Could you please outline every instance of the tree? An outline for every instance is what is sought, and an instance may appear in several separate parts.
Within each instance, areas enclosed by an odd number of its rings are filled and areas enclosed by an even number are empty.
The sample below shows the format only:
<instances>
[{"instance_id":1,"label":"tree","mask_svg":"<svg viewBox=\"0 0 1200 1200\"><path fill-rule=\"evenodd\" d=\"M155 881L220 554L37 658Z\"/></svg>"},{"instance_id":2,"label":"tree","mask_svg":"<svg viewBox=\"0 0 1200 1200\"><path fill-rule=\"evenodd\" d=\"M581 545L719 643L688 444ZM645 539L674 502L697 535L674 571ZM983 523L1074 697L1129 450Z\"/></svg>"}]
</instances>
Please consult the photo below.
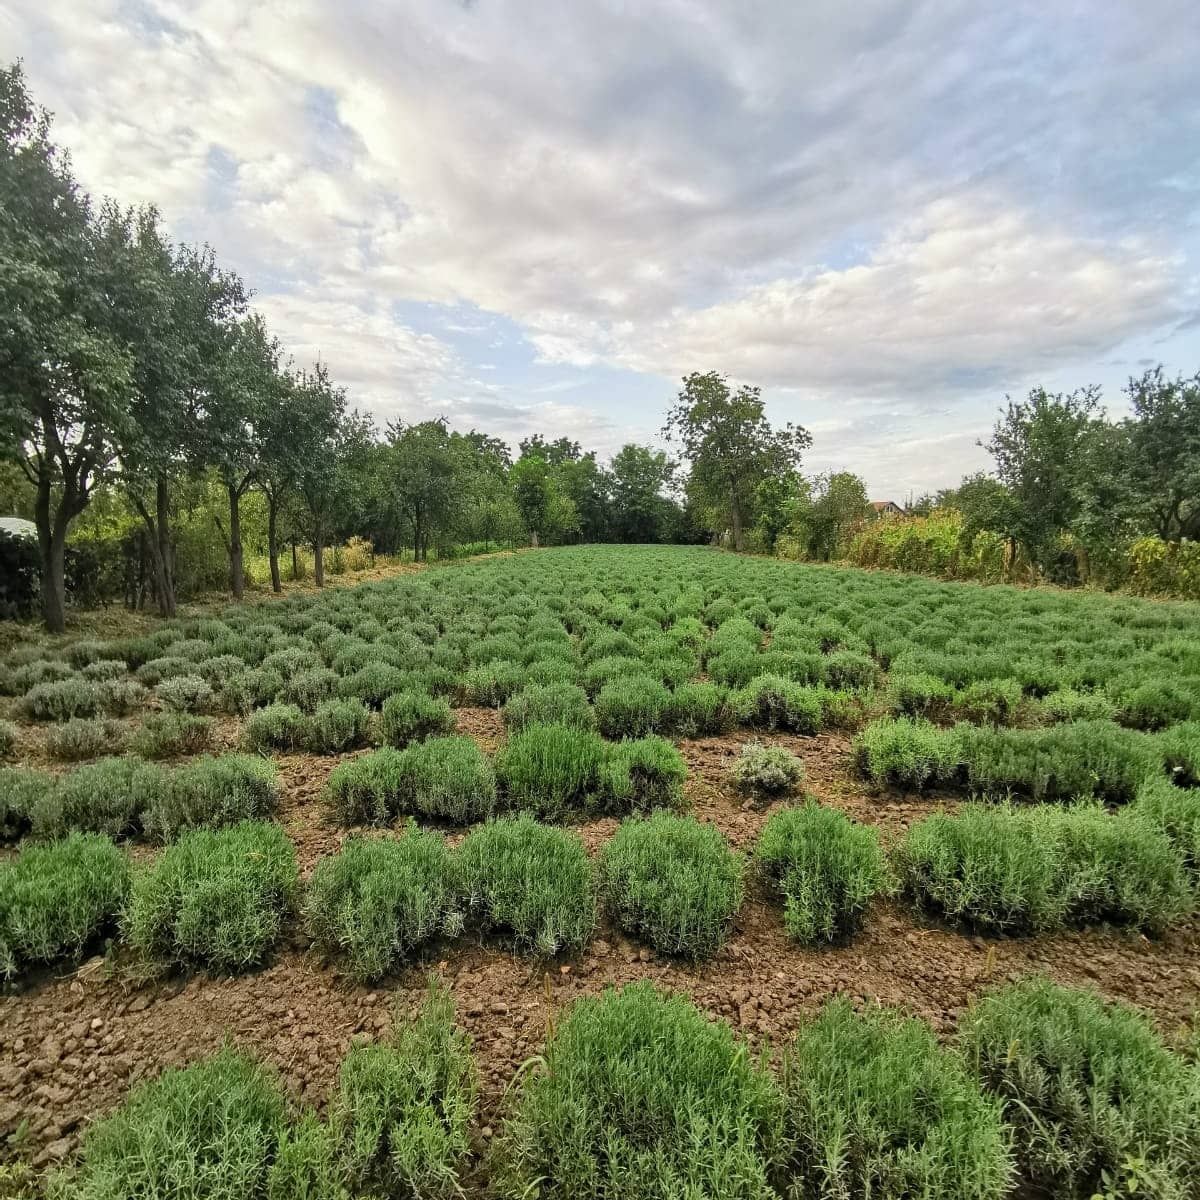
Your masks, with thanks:
<instances>
[{"instance_id":1,"label":"tree","mask_svg":"<svg viewBox=\"0 0 1200 1200\"><path fill-rule=\"evenodd\" d=\"M1200 538L1200 372L1190 378L1167 379L1161 365L1145 372L1140 379L1131 379L1126 390L1134 415L1123 424L1128 437L1127 481L1130 496L1144 522L1164 541Z\"/></svg>"},{"instance_id":2,"label":"tree","mask_svg":"<svg viewBox=\"0 0 1200 1200\"><path fill-rule=\"evenodd\" d=\"M661 541L668 519L669 502L662 493L672 480L676 464L669 459L665 452L634 444L625 444L611 462L611 482L613 509L613 529L617 540L624 542L653 543Z\"/></svg>"},{"instance_id":3,"label":"tree","mask_svg":"<svg viewBox=\"0 0 1200 1200\"><path fill-rule=\"evenodd\" d=\"M733 393L725 376L715 372L687 375L663 430L667 438L679 441L691 466L690 486L697 498L728 518L735 548L744 549L744 530L752 514L753 500L758 487L765 478L797 470L803 452L812 442L806 429L789 424L782 430L774 430L766 419L759 388L743 385Z\"/></svg>"},{"instance_id":4,"label":"tree","mask_svg":"<svg viewBox=\"0 0 1200 1200\"><path fill-rule=\"evenodd\" d=\"M0 452L14 457L35 490L34 513L40 552L43 615L48 629L61 633L65 626L65 549L71 524L87 506L96 487L111 473L119 442L130 421L129 403L133 388L131 356L112 325L97 259L97 234L89 199L75 184L68 161L50 139L50 117L30 99L18 64L0 73L0 313Z\"/></svg>"},{"instance_id":5,"label":"tree","mask_svg":"<svg viewBox=\"0 0 1200 1200\"><path fill-rule=\"evenodd\" d=\"M602 542L610 539L613 533L612 480L610 473L600 466L593 450L573 458L563 459L553 470L558 490L573 504L580 540L587 542Z\"/></svg>"},{"instance_id":6,"label":"tree","mask_svg":"<svg viewBox=\"0 0 1200 1200\"><path fill-rule=\"evenodd\" d=\"M793 511L792 531L801 541L807 558L818 561L830 561L871 512L864 481L852 472L837 472L818 476L804 483Z\"/></svg>"},{"instance_id":7,"label":"tree","mask_svg":"<svg viewBox=\"0 0 1200 1200\"><path fill-rule=\"evenodd\" d=\"M564 495L547 461L538 455L528 455L520 458L510 471L510 484L515 502L531 545L537 547L542 539L550 541L577 525L577 514L570 498Z\"/></svg>"},{"instance_id":8,"label":"tree","mask_svg":"<svg viewBox=\"0 0 1200 1200\"><path fill-rule=\"evenodd\" d=\"M389 482L392 499L409 524L414 548L414 561L427 561L430 536L437 537L449 526L464 498L470 449L461 435L451 435L444 418L405 426L400 421L388 427L389 463Z\"/></svg>"},{"instance_id":9,"label":"tree","mask_svg":"<svg viewBox=\"0 0 1200 1200\"><path fill-rule=\"evenodd\" d=\"M338 422L344 410L344 401L331 383L326 365L318 362L311 371L288 371L279 376L274 402L261 406L255 428L258 485L267 499L267 535L269 563L273 592L282 591L279 563L279 528L280 514L289 497L296 491L306 463L321 457L324 449L336 435Z\"/></svg>"},{"instance_id":10,"label":"tree","mask_svg":"<svg viewBox=\"0 0 1200 1200\"><path fill-rule=\"evenodd\" d=\"M1086 441L1094 422L1101 418L1099 388L1091 386L1066 394L1051 394L1039 387L1030 392L1027 401L1014 403L1010 398L986 448L996 461L996 474L1012 498L1005 533L1023 547L1037 570L1045 574L1058 558L1057 538L1070 527L1079 509L1079 488Z\"/></svg>"},{"instance_id":11,"label":"tree","mask_svg":"<svg viewBox=\"0 0 1200 1200\"><path fill-rule=\"evenodd\" d=\"M218 342L208 367L205 389L198 408L199 432L197 451L203 463L212 465L225 487L228 503L228 531L218 517L214 519L226 547L230 568L230 584L234 598L240 601L245 590L240 506L242 498L255 482L259 464L259 428L268 407L282 403L285 388L280 375L280 345L269 335L260 316L254 314L218 332Z\"/></svg>"},{"instance_id":12,"label":"tree","mask_svg":"<svg viewBox=\"0 0 1200 1200\"><path fill-rule=\"evenodd\" d=\"M582 454L581 443L563 436L548 443L539 432L519 442L520 457L535 457L543 459L550 467L556 467L564 463L578 460Z\"/></svg>"},{"instance_id":13,"label":"tree","mask_svg":"<svg viewBox=\"0 0 1200 1200\"><path fill-rule=\"evenodd\" d=\"M373 424L369 416L345 412L345 392L324 379L320 385L329 389L331 404L339 416L329 434L302 465L297 484L305 503L307 529L314 556L314 581L319 588L324 582L324 549L331 531L345 514L361 507L368 482L366 471L375 443Z\"/></svg>"},{"instance_id":14,"label":"tree","mask_svg":"<svg viewBox=\"0 0 1200 1200\"><path fill-rule=\"evenodd\" d=\"M958 510L963 519L961 539L964 548L970 545L979 532L986 531L1007 535L1013 524L1013 501L1008 489L997 479L981 471L964 478L957 488L940 490L936 499L936 506Z\"/></svg>"}]
</instances>

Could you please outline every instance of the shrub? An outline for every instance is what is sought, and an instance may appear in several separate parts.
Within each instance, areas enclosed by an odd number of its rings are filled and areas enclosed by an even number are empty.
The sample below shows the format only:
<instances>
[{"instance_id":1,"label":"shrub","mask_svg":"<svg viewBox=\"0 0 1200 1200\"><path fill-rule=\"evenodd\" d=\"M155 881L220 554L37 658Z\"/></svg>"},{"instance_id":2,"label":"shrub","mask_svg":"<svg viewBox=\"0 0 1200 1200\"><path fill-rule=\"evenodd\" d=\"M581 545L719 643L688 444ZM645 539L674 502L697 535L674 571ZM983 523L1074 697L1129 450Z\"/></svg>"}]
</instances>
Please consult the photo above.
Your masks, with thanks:
<instances>
[{"instance_id":1,"label":"shrub","mask_svg":"<svg viewBox=\"0 0 1200 1200\"><path fill-rule=\"evenodd\" d=\"M626 821L602 850L598 870L598 889L614 919L621 928L644 939L661 952L698 960L714 957L724 943L743 897L742 863L716 827L660 810L646 819Z\"/></svg>"},{"instance_id":2,"label":"shrub","mask_svg":"<svg viewBox=\"0 0 1200 1200\"><path fill-rule=\"evenodd\" d=\"M820 731L824 711L821 691L777 676L759 675L731 696L731 701L736 717L742 723L770 731L782 730L810 735Z\"/></svg>"},{"instance_id":3,"label":"shrub","mask_svg":"<svg viewBox=\"0 0 1200 1200\"><path fill-rule=\"evenodd\" d=\"M262 960L279 935L284 915L290 909L298 880L294 848L280 826L246 821L221 830L193 829L181 835L154 864L136 874L125 916L125 933L130 945L147 959L163 962L200 963L220 973L241 971Z\"/></svg>"},{"instance_id":4,"label":"shrub","mask_svg":"<svg viewBox=\"0 0 1200 1200\"><path fill-rule=\"evenodd\" d=\"M109 720L90 718L74 718L49 728L46 738L46 750L51 757L64 761L77 761L120 752L125 740L125 731L119 723Z\"/></svg>"},{"instance_id":5,"label":"shrub","mask_svg":"<svg viewBox=\"0 0 1200 1200\"><path fill-rule=\"evenodd\" d=\"M855 750L858 767L871 781L913 788L920 788L950 782L961 766L958 730L943 730L920 718L902 718L882 718L868 726L856 739Z\"/></svg>"},{"instance_id":6,"label":"shrub","mask_svg":"<svg viewBox=\"0 0 1200 1200\"><path fill-rule=\"evenodd\" d=\"M587 696L583 689L569 682L557 682L541 685L527 685L508 699L503 708L503 717L506 727L511 731L519 731L532 724L554 723L589 730L595 723L595 717Z\"/></svg>"},{"instance_id":7,"label":"shrub","mask_svg":"<svg viewBox=\"0 0 1200 1200\"><path fill-rule=\"evenodd\" d=\"M295 1123L280 1130L276 1151L267 1176L265 1200L348 1200L349 1195L342 1182L344 1173L338 1156L336 1141L330 1127L311 1113L306 1113Z\"/></svg>"},{"instance_id":8,"label":"shrub","mask_svg":"<svg viewBox=\"0 0 1200 1200\"><path fill-rule=\"evenodd\" d=\"M905 892L922 908L975 928L1009 932L1035 932L1053 929L1070 922L1117 921L1158 929L1192 907L1180 861L1161 831L1131 812L1112 816L1099 809L1015 808L1004 806L971 806L956 814L935 814L911 826L895 857Z\"/></svg>"},{"instance_id":9,"label":"shrub","mask_svg":"<svg viewBox=\"0 0 1200 1200\"><path fill-rule=\"evenodd\" d=\"M428 997L414 1019L398 1026L390 1042L353 1046L342 1065L338 1092L331 1104L330 1125L340 1145L342 1159L354 1187L374 1194L448 1200L464 1195L458 1176L469 1147L468 1132L476 1095L475 1071L467 1036L455 1027L453 1003L444 987L431 982Z\"/></svg>"},{"instance_id":10,"label":"shrub","mask_svg":"<svg viewBox=\"0 0 1200 1200\"><path fill-rule=\"evenodd\" d=\"M829 1001L817 1017L800 1028L782 1073L789 1146L788 1175L792 1194L824 1200L846 1197L875 1197L892 1200L921 1196L946 1200L999 1200L1008 1195L1012 1170L1008 1135L998 1102L984 1097L958 1055L940 1048L928 1024L890 1009L872 1009L859 1015L844 997Z\"/></svg>"},{"instance_id":11,"label":"shrub","mask_svg":"<svg viewBox=\"0 0 1200 1200\"><path fill-rule=\"evenodd\" d=\"M586 809L597 788L606 752L605 743L594 732L558 724L532 724L510 736L497 754L495 764L497 780L509 803L516 808L531 810L542 816L555 818Z\"/></svg>"},{"instance_id":12,"label":"shrub","mask_svg":"<svg viewBox=\"0 0 1200 1200\"><path fill-rule=\"evenodd\" d=\"M372 662L340 681L338 694L343 698L360 700L369 707L378 710L389 696L407 689L409 682L409 674L385 662Z\"/></svg>"},{"instance_id":13,"label":"shrub","mask_svg":"<svg viewBox=\"0 0 1200 1200\"><path fill-rule=\"evenodd\" d=\"M593 697L598 694L605 684L624 675L642 675L646 672L644 665L639 658L633 656L617 655L602 658L588 664L582 673L581 682L588 695Z\"/></svg>"},{"instance_id":14,"label":"shrub","mask_svg":"<svg viewBox=\"0 0 1200 1200\"><path fill-rule=\"evenodd\" d=\"M246 718L242 732L243 740L247 748L261 752L273 749L296 750L303 748L307 744L309 733L309 722L305 714L297 706L275 702L254 711Z\"/></svg>"},{"instance_id":15,"label":"shrub","mask_svg":"<svg viewBox=\"0 0 1200 1200\"><path fill-rule=\"evenodd\" d=\"M1193 1068L1165 1047L1144 1016L1123 1005L1106 1003L1093 993L1034 979L1013 984L973 1004L959 1024L962 1048L985 1088L1002 1101L1019 1150L1018 1166L1027 1183L1048 1195L1083 1198L1103 1190L1107 1195L1132 1194L1182 1200L1200 1190L1200 1093Z\"/></svg>"},{"instance_id":16,"label":"shrub","mask_svg":"<svg viewBox=\"0 0 1200 1200\"><path fill-rule=\"evenodd\" d=\"M339 754L365 744L369 737L371 726L371 712L358 700L335 700L324 701L307 717L304 742L306 748L317 754Z\"/></svg>"},{"instance_id":17,"label":"shrub","mask_svg":"<svg viewBox=\"0 0 1200 1200\"><path fill-rule=\"evenodd\" d=\"M1082 691L1070 688L1062 688L1047 694L1037 703L1037 712L1049 723L1063 723L1075 721L1095 721L1112 720L1116 713L1116 706L1103 692Z\"/></svg>"},{"instance_id":18,"label":"shrub","mask_svg":"<svg viewBox=\"0 0 1200 1200\"><path fill-rule=\"evenodd\" d=\"M16 746L19 736L19 729L15 724L9 721L0 719L0 758L5 758L11 756Z\"/></svg>"},{"instance_id":19,"label":"shrub","mask_svg":"<svg viewBox=\"0 0 1200 1200\"><path fill-rule=\"evenodd\" d=\"M548 1200L565 1200L601 1194L626 1200L657 1200L666 1196L714 1200L766 1200L777 1193L770 1187L783 1142L780 1098L769 1076L757 1065L725 1024L707 1021L685 998L662 994L646 982L577 1001L546 1047L543 1064L523 1079L516 1111L497 1145L495 1179L498 1195L514 1199L536 1194Z\"/></svg>"},{"instance_id":20,"label":"shrub","mask_svg":"<svg viewBox=\"0 0 1200 1200\"><path fill-rule=\"evenodd\" d=\"M936 675L920 672L905 674L893 674L889 680L888 689L889 705L892 712L897 715L935 719L948 713L955 694L953 686Z\"/></svg>"},{"instance_id":21,"label":"shrub","mask_svg":"<svg viewBox=\"0 0 1200 1200\"><path fill-rule=\"evenodd\" d=\"M30 965L49 963L66 958L77 958L115 921L129 888L130 872L127 856L104 836L76 833L44 846L28 846L14 859L0 864L0 976L8 979Z\"/></svg>"},{"instance_id":22,"label":"shrub","mask_svg":"<svg viewBox=\"0 0 1200 1200\"><path fill-rule=\"evenodd\" d=\"M1136 729L1145 730L1157 730L1200 715L1200 702L1196 697L1195 690L1172 678L1145 679L1117 695L1118 716L1122 723Z\"/></svg>"},{"instance_id":23,"label":"shrub","mask_svg":"<svg viewBox=\"0 0 1200 1200\"><path fill-rule=\"evenodd\" d=\"M1182 787L1200 788L1200 722L1188 722L1176 726L1158 735L1157 742L1165 770L1175 784Z\"/></svg>"},{"instance_id":24,"label":"shrub","mask_svg":"<svg viewBox=\"0 0 1200 1200\"><path fill-rule=\"evenodd\" d=\"M727 693L719 685L709 682L680 684L670 695L663 716L663 726L679 737L692 738L723 733L732 724L733 716Z\"/></svg>"},{"instance_id":25,"label":"shrub","mask_svg":"<svg viewBox=\"0 0 1200 1200\"><path fill-rule=\"evenodd\" d=\"M229 677L221 688L222 703L228 711L245 715L257 708L271 703L283 688L283 678L276 672L261 668L254 668Z\"/></svg>"},{"instance_id":26,"label":"shrub","mask_svg":"<svg viewBox=\"0 0 1200 1200\"><path fill-rule=\"evenodd\" d=\"M36 659L15 667L0 682L0 690L3 694L18 696L23 695L38 684L75 678L77 673L67 664L58 660Z\"/></svg>"},{"instance_id":27,"label":"shrub","mask_svg":"<svg viewBox=\"0 0 1200 1200\"><path fill-rule=\"evenodd\" d=\"M20 837L29 829L33 814L45 801L47 796L54 790L55 782L53 777L42 772L13 767L0 769L0 840L11 840Z\"/></svg>"},{"instance_id":28,"label":"shrub","mask_svg":"<svg viewBox=\"0 0 1200 1200\"><path fill-rule=\"evenodd\" d=\"M340 676L333 670L323 667L317 667L303 670L286 679L279 693L279 699L286 703L293 704L306 711L311 711L324 702L334 698L338 695Z\"/></svg>"},{"instance_id":29,"label":"shrub","mask_svg":"<svg viewBox=\"0 0 1200 1200\"><path fill-rule=\"evenodd\" d=\"M106 1200L135 1196L150 1200L200 1200L266 1200L272 1160L284 1126L286 1111L284 1094L276 1078L250 1057L228 1045L212 1057L181 1069L168 1067L157 1079L138 1085L116 1112L97 1121L85 1134L80 1167L66 1194L76 1200Z\"/></svg>"},{"instance_id":30,"label":"shrub","mask_svg":"<svg viewBox=\"0 0 1200 1200\"><path fill-rule=\"evenodd\" d=\"M433 738L411 745L404 751L401 768L402 784L397 810L462 824L484 819L494 813L496 802L496 778L491 762L471 738L463 736Z\"/></svg>"},{"instance_id":31,"label":"shrub","mask_svg":"<svg viewBox=\"0 0 1200 1200\"><path fill-rule=\"evenodd\" d=\"M406 761L404 752L386 748L337 765L328 778L322 797L326 811L334 822L341 825L370 824L386 824L398 813L405 780L404 765Z\"/></svg>"},{"instance_id":32,"label":"shrub","mask_svg":"<svg viewBox=\"0 0 1200 1200\"><path fill-rule=\"evenodd\" d=\"M596 723L601 733L609 737L639 737L654 732L662 722L664 712L669 702L670 694L661 682L646 675L629 674L621 676L604 684L595 701Z\"/></svg>"},{"instance_id":33,"label":"shrub","mask_svg":"<svg viewBox=\"0 0 1200 1200\"><path fill-rule=\"evenodd\" d=\"M185 713L162 712L149 714L131 741L130 747L133 752L144 759L158 759L195 754L209 747L212 741L213 723L212 718Z\"/></svg>"},{"instance_id":34,"label":"shrub","mask_svg":"<svg viewBox=\"0 0 1200 1200\"><path fill-rule=\"evenodd\" d=\"M596 919L590 862L580 839L564 831L541 824L527 813L516 817L492 820L469 833L459 849L458 859L461 881L470 909L485 930L502 932L511 938L518 952L548 956L581 949L590 939Z\"/></svg>"},{"instance_id":35,"label":"shrub","mask_svg":"<svg viewBox=\"0 0 1200 1200\"><path fill-rule=\"evenodd\" d=\"M122 660L110 658L102 658L83 666L79 673L85 678L97 682L109 681L122 678L128 673L127 664Z\"/></svg>"},{"instance_id":36,"label":"shrub","mask_svg":"<svg viewBox=\"0 0 1200 1200\"><path fill-rule=\"evenodd\" d=\"M134 835L140 828L143 813L160 797L166 784L165 774L161 768L135 759L113 757L80 767L60 777L57 785L45 794L32 813L32 834L39 838L57 838L73 830L101 833L115 840Z\"/></svg>"},{"instance_id":37,"label":"shrub","mask_svg":"<svg viewBox=\"0 0 1200 1200\"><path fill-rule=\"evenodd\" d=\"M1116 805L1133 799L1142 783L1161 766L1152 737L1105 722L1080 722L1040 729L1022 730L986 729L961 726L956 731L970 786L990 795L1023 794L1037 800L1067 800L1092 797Z\"/></svg>"},{"instance_id":38,"label":"shrub","mask_svg":"<svg viewBox=\"0 0 1200 1200\"><path fill-rule=\"evenodd\" d=\"M203 678L197 675L181 675L165 680L156 687L155 692L159 699L167 710L177 712L196 712L206 710L212 706L215 698L212 688Z\"/></svg>"},{"instance_id":39,"label":"shrub","mask_svg":"<svg viewBox=\"0 0 1200 1200\"><path fill-rule=\"evenodd\" d=\"M269 760L242 754L230 754L217 757L203 757L166 775L164 788L144 807L143 824L148 835L162 842L173 841L184 830L200 827L213 829L245 821L266 819L276 811L279 797L278 775Z\"/></svg>"},{"instance_id":40,"label":"shrub","mask_svg":"<svg viewBox=\"0 0 1200 1200\"><path fill-rule=\"evenodd\" d=\"M64 721L74 717L86 717L96 715L102 707L99 685L77 677L36 684L25 694L21 702L21 708L25 715L33 720Z\"/></svg>"},{"instance_id":41,"label":"shrub","mask_svg":"<svg viewBox=\"0 0 1200 1200\"><path fill-rule=\"evenodd\" d=\"M609 745L601 769L601 782L597 800L607 811L615 813L647 813L659 808L678 809L686 804L682 788L686 775L686 765L678 749L667 739L653 735L643 738L623 741Z\"/></svg>"},{"instance_id":42,"label":"shrub","mask_svg":"<svg viewBox=\"0 0 1200 1200\"><path fill-rule=\"evenodd\" d=\"M855 824L842 813L810 802L802 807L782 810L771 816L762 830L754 857L767 886L784 900L784 924L789 935L801 942L827 942L855 931L861 924L867 907L876 894L886 891L890 882L885 858L875 829Z\"/></svg>"},{"instance_id":43,"label":"shrub","mask_svg":"<svg viewBox=\"0 0 1200 1200\"><path fill-rule=\"evenodd\" d=\"M805 774L804 761L783 747L765 745L755 740L744 745L730 771L730 780L738 790L757 796L778 796L792 791L803 781Z\"/></svg>"},{"instance_id":44,"label":"shrub","mask_svg":"<svg viewBox=\"0 0 1200 1200\"><path fill-rule=\"evenodd\" d=\"M379 979L404 962L414 951L443 933L456 934L462 927L455 862L442 837L418 830L414 823L401 840L351 838L336 856L323 858L316 866L307 889L304 910L309 933L322 952L344 954L353 975L364 982Z\"/></svg>"},{"instance_id":45,"label":"shrub","mask_svg":"<svg viewBox=\"0 0 1200 1200\"><path fill-rule=\"evenodd\" d=\"M165 656L152 659L140 666L135 673L136 681L147 687L153 688L170 678L194 674L195 664L186 658Z\"/></svg>"},{"instance_id":46,"label":"shrub","mask_svg":"<svg viewBox=\"0 0 1200 1200\"><path fill-rule=\"evenodd\" d=\"M95 685L98 691L100 707L109 714L119 716L128 714L144 704L147 694L147 689L134 680L126 678L119 678L101 681Z\"/></svg>"},{"instance_id":47,"label":"shrub","mask_svg":"<svg viewBox=\"0 0 1200 1200\"><path fill-rule=\"evenodd\" d=\"M196 665L196 671L214 689L223 690L228 681L246 670L246 661L234 654L221 654L199 661Z\"/></svg>"},{"instance_id":48,"label":"shrub","mask_svg":"<svg viewBox=\"0 0 1200 1200\"><path fill-rule=\"evenodd\" d=\"M867 654L855 650L845 649L834 651L824 657L822 668L822 680L830 689L873 689L878 682L880 673L878 664Z\"/></svg>"},{"instance_id":49,"label":"shrub","mask_svg":"<svg viewBox=\"0 0 1200 1200\"><path fill-rule=\"evenodd\" d=\"M512 662L493 661L471 668L462 675L460 682L461 696L465 704L496 708L500 707L523 686L525 679L523 668Z\"/></svg>"},{"instance_id":50,"label":"shrub","mask_svg":"<svg viewBox=\"0 0 1200 1200\"><path fill-rule=\"evenodd\" d=\"M452 732L455 727L455 717L447 700L442 697L434 697L422 692L405 691L391 696L383 703L380 722L380 736L387 745L403 747L414 741Z\"/></svg>"},{"instance_id":51,"label":"shrub","mask_svg":"<svg viewBox=\"0 0 1200 1200\"><path fill-rule=\"evenodd\" d=\"M1016 719L1024 698L1021 685L1014 679L991 679L973 682L959 692L954 699L954 709L961 719L978 724L987 723L998 725L1008 725Z\"/></svg>"},{"instance_id":52,"label":"shrub","mask_svg":"<svg viewBox=\"0 0 1200 1200\"><path fill-rule=\"evenodd\" d=\"M1143 785L1131 810L1163 831L1182 858L1187 868L1194 874L1200 874L1200 789L1175 787L1169 780L1156 778Z\"/></svg>"}]
</instances>

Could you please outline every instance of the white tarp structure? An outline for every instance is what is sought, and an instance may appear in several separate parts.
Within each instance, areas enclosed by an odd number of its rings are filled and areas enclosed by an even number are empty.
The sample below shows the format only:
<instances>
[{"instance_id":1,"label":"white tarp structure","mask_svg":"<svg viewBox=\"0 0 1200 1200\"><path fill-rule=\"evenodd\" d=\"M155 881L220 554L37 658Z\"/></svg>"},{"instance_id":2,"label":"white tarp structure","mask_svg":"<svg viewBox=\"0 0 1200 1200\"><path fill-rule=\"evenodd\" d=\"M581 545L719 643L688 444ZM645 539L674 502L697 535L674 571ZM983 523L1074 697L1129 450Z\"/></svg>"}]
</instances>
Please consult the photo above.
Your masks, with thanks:
<instances>
[{"instance_id":1,"label":"white tarp structure","mask_svg":"<svg viewBox=\"0 0 1200 1200\"><path fill-rule=\"evenodd\" d=\"M14 516L2 516L0 520L0 531L14 536L36 539L37 533L35 524L28 520Z\"/></svg>"}]
</instances>

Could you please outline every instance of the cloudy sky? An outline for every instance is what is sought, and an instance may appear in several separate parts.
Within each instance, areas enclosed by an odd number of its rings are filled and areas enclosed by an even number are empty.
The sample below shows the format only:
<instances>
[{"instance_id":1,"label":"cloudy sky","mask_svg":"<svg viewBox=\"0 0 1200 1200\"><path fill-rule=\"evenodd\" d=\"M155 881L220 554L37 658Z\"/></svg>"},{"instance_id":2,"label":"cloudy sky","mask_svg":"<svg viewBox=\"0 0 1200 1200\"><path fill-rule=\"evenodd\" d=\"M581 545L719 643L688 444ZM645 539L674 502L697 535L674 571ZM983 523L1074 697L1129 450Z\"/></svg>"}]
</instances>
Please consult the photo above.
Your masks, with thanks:
<instances>
[{"instance_id":1,"label":"cloudy sky","mask_svg":"<svg viewBox=\"0 0 1200 1200\"><path fill-rule=\"evenodd\" d=\"M977 445L1007 393L1101 382L1115 411L1123 382L1151 361L1191 373L1200 367L1200 9L1194 0L943 0L804 5L790 0L253 0L0 0L0 50L20 57L86 187L130 203L155 202L178 239L207 241L256 289L257 303L297 359L324 358L358 404L386 419L439 415L509 437L569 434L609 455L625 441L654 439L683 372L714 369L762 386L772 420L801 422L815 434L808 469L857 469L881 499L944 485L987 462Z\"/></svg>"}]
</instances>

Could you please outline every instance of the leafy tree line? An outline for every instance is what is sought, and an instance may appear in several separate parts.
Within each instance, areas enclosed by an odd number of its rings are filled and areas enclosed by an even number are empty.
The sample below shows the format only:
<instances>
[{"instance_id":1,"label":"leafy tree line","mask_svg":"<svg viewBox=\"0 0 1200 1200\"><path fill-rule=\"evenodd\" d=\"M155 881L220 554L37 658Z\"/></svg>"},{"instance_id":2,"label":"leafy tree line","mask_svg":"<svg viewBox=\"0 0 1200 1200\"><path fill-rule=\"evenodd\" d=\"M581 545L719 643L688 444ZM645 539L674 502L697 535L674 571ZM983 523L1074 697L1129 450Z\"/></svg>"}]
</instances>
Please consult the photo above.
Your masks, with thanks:
<instances>
[{"instance_id":1,"label":"leafy tree line","mask_svg":"<svg viewBox=\"0 0 1200 1200\"><path fill-rule=\"evenodd\" d=\"M157 210L95 201L76 183L68 154L53 141L49 114L32 101L19 64L0 73L0 511L29 516L37 526L37 591L48 628L64 628L72 546L90 538L112 560L114 547L135 544L146 583L124 593L132 604L149 597L163 615L174 615L180 594L209 581L194 567L215 538L223 549L229 591L240 599L246 582L246 520L251 522L252 550L264 542L272 588L282 587L281 555L290 542L295 574L297 541L311 546L314 580L323 583L326 548L358 536L383 553L410 550L417 561L466 543L695 540L705 535L690 505L677 500L677 466L663 450L626 444L607 466L571 439L522 441L515 461L506 443L485 433L453 431L441 419L383 427L353 408L324 363L297 366L252 307L250 290L207 246L177 245L166 236ZM726 483L737 525L740 492Z\"/></svg>"}]
</instances>

